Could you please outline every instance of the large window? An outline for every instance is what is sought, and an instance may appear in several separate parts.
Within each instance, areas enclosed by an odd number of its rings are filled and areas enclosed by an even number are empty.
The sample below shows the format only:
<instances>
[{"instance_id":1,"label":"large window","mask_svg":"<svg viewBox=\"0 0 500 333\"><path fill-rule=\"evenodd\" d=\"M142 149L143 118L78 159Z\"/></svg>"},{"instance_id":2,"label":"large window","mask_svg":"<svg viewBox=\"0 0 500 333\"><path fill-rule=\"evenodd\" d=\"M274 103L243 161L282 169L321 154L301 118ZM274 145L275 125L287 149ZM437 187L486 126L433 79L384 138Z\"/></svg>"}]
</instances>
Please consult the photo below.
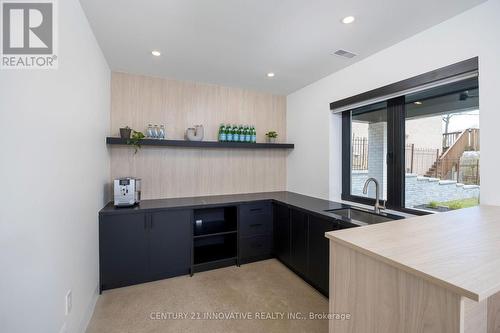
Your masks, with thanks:
<instances>
[{"instance_id":1,"label":"large window","mask_svg":"<svg viewBox=\"0 0 500 333\"><path fill-rule=\"evenodd\" d=\"M375 178L380 185L379 199L387 202L389 208L425 213L445 211L479 205L480 177L479 105L479 94L477 70L470 71L474 61L469 61L465 67L453 65L441 70L434 71L427 81L425 75L409 80L409 84L419 85L398 94L393 92L386 100L364 103L355 97L346 100L345 102L362 106L342 110L343 174L342 198L346 200L369 204L375 203L375 187L372 183L365 189L366 179ZM436 76L440 75L440 71L449 77L436 82ZM373 98L374 92L370 92L366 95ZM381 89L387 94L387 86Z\"/></svg>"}]
</instances>

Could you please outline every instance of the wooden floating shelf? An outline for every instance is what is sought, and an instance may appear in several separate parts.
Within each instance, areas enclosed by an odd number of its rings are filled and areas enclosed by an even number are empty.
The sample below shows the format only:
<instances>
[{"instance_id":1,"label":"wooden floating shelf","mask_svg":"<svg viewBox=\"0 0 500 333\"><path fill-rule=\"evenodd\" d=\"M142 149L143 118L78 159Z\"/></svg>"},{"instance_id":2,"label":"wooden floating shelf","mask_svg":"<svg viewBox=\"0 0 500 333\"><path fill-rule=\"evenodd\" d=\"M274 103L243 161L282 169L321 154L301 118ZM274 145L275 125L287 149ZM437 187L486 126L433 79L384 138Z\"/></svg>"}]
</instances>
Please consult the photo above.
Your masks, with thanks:
<instances>
[{"instance_id":1,"label":"wooden floating shelf","mask_svg":"<svg viewBox=\"0 0 500 333\"><path fill-rule=\"evenodd\" d=\"M170 140L142 139L140 144L143 146L177 147L207 148L238 148L269 149L293 149L295 144L283 143L250 143L228 142L206 141ZM118 137L106 137L106 143L112 145L127 145L127 139L123 139Z\"/></svg>"}]
</instances>

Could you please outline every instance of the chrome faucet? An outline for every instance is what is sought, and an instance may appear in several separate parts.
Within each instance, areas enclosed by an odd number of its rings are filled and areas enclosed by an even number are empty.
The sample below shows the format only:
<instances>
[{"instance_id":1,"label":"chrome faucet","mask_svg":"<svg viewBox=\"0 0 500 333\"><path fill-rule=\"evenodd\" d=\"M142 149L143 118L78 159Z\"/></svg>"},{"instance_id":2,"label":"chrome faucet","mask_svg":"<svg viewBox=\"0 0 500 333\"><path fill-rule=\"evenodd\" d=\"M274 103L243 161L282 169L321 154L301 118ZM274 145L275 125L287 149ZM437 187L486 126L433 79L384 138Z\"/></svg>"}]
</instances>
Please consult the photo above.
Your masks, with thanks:
<instances>
[{"instance_id":1,"label":"chrome faucet","mask_svg":"<svg viewBox=\"0 0 500 333\"><path fill-rule=\"evenodd\" d=\"M363 194L367 194L368 188L369 183L372 181L375 183L376 199L375 198L374 212L377 214L379 214L382 209L386 209L385 205L385 201L384 200L382 205L380 205L379 200L379 182L374 178L372 177L367 179L364 185L363 192Z\"/></svg>"}]
</instances>

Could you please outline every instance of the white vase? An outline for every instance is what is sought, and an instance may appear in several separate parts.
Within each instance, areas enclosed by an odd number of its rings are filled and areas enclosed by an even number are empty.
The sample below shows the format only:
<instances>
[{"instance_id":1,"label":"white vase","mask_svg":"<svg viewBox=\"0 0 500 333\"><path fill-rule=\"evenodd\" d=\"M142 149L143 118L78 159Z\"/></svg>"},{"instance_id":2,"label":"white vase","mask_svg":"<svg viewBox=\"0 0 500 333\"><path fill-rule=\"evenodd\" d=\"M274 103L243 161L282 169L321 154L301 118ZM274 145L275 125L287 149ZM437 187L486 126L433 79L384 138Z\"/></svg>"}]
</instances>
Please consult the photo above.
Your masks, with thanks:
<instances>
[{"instance_id":1,"label":"white vase","mask_svg":"<svg viewBox=\"0 0 500 333\"><path fill-rule=\"evenodd\" d=\"M186 139L190 141L200 141L203 139L204 135L204 129L202 125L197 125L193 128L188 128L186 131Z\"/></svg>"}]
</instances>

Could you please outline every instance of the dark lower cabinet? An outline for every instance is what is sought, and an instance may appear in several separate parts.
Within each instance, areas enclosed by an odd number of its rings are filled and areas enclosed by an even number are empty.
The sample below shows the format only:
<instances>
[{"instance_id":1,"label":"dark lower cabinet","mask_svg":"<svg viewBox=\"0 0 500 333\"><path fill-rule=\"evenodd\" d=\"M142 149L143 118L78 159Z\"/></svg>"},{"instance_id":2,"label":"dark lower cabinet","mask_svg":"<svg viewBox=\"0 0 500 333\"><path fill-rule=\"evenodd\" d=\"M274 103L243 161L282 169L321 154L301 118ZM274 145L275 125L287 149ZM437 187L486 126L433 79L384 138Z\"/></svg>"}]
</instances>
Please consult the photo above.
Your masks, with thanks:
<instances>
[{"instance_id":1,"label":"dark lower cabinet","mask_svg":"<svg viewBox=\"0 0 500 333\"><path fill-rule=\"evenodd\" d=\"M103 217L101 218L99 229L100 259L100 282L101 290L119 287L142 282L147 281L148 277L149 246L148 241L148 222L145 214L122 214Z\"/></svg>"},{"instance_id":2,"label":"dark lower cabinet","mask_svg":"<svg viewBox=\"0 0 500 333\"><path fill-rule=\"evenodd\" d=\"M314 287L326 296L328 296L329 290L329 240L325 237L325 233L334 230L343 229L334 219L322 218L297 209L278 204L274 204L274 255L282 262L297 273Z\"/></svg>"},{"instance_id":3,"label":"dark lower cabinet","mask_svg":"<svg viewBox=\"0 0 500 333\"><path fill-rule=\"evenodd\" d=\"M308 215L300 210L290 209L291 231L291 267L303 276L307 276L308 268Z\"/></svg>"},{"instance_id":4,"label":"dark lower cabinet","mask_svg":"<svg viewBox=\"0 0 500 333\"><path fill-rule=\"evenodd\" d=\"M240 263L247 263L264 259L268 259L272 257L273 227L273 222L272 205L270 201L258 202L247 204L241 204L239 207L239 251Z\"/></svg>"},{"instance_id":5,"label":"dark lower cabinet","mask_svg":"<svg viewBox=\"0 0 500 333\"><path fill-rule=\"evenodd\" d=\"M151 221L149 234L150 238L150 273L152 279L160 279L189 273L191 262L191 236L192 232L191 227L191 212L183 210L163 211L165 212L152 213L150 216Z\"/></svg>"},{"instance_id":6,"label":"dark lower cabinet","mask_svg":"<svg viewBox=\"0 0 500 333\"><path fill-rule=\"evenodd\" d=\"M324 219L311 215L309 218L309 224L308 241L309 245L308 258L309 265L308 278L313 285L324 294L328 296L329 290L329 240L325 237L325 233L331 231L341 229L335 221Z\"/></svg>"},{"instance_id":7,"label":"dark lower cabinet","mask_svg":"<svg viewBox=\"0 0 500 333\"><path fill-rule=\"evenodd\" d=\"M261 203L243 204L239 206L239 232L242 237L247 237L261 235L268 235L272 234L273 228L273 223L272 206L270 202L263 202Z\"/></svg>"},{"instance_id":8,"label":"dark lower cabinet","mask_svg":"<svg viewBox=\"0 0 500 333\"><path fill-rule=\"evenodd\" d=\"M100 290L120 287L189 273L191 261L191 248L192 234L190 221L192 212L188 210L173 210L153 213L105 215L100 217L99 226L100 260Z\"/></svg>"},{"instance_id":9,"label":"dark lower cabinet","mask_svg":"<svg viewBox=\"0 0 500 333\"><path fill-rule=\"evenodd\" d=\"M329 284L329 240L324 236L326 232L342 228L335 220L321 217L283 204L262 201L234 206L178 210L174 209L147 213L127 213L112 215L99 215L100 271L100 290L104 290L181 275L217 267L222 267L239 262L244 263L270 258L274 256L298 274L327 297Z\"/></svg>"},{"instance_id":10,"label":"dark lower cabinet","mask_svg":"<svg viewBox=\"0 0 500 333\"><path fill-rule=\"evenodd\" d=\"M261 236L245 237L240 239L240 245L239 243L240 250L240 254L241 262L244 263L266 259L268 259L271 257L272 247L272 235L263 235Z\"/></svg>"},{"instance_id":11,"label":"dark lower cabinet","mask_svg":"<svg viewBox=\"0 0 500 333\"><path fill-rule=\"evenodd\" d=\"M288 265L292 264L291 263L290 234L290 210L287 206L279 204L275 204L273 209L274 219L274 226L273 230L274 246L273 252L276 257L284 263Z\"/></svg>"}]
</instances>

